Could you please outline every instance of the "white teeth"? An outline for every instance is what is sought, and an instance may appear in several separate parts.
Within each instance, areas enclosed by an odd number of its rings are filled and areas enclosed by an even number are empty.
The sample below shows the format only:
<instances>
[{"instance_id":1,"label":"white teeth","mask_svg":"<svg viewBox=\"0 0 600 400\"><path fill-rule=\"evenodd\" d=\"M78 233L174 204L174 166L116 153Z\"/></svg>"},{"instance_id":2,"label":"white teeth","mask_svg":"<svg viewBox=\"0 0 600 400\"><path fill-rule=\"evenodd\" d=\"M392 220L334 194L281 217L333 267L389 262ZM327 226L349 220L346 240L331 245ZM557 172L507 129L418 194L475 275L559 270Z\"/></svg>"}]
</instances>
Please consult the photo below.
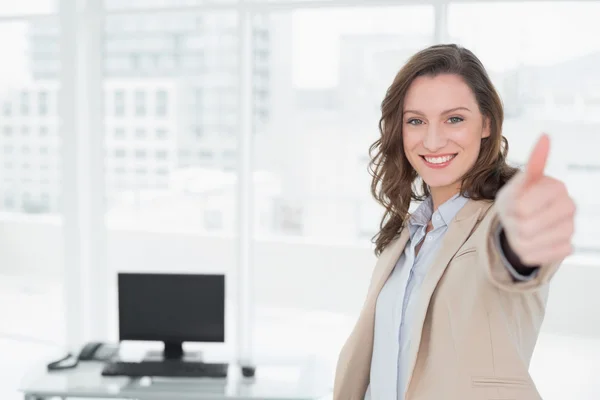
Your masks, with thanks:
<instances>
[{"instance_id":1,"label":"white teeth","mask_svg":"<svg viewBox=\"0 0 600 400\"><path fill-rule=\"evenodd\" d=\"M427 162L434 164L440 164L449 161L456 156L454 155L447 155L449 156L437 157L424 157Z\"/></svg>"}]
</instances>

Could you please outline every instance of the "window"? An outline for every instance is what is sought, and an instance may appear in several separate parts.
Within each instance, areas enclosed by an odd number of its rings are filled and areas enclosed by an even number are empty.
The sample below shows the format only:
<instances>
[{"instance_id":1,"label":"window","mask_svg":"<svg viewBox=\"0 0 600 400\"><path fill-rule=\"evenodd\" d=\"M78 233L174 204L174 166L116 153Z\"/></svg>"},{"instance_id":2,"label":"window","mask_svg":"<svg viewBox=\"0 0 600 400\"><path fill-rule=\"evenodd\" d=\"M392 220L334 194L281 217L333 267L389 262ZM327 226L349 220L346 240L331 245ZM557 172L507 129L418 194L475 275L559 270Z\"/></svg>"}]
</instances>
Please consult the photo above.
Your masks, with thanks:
<instances>
[{"instance_id":1,"label":"window","mask_svg":"<svg viewBox=\"0 0 600 400\"><path fill-rule=\"evenodd\" d=\"M15 205L15 200L14 195L10 194L6 194L4 197L4 208L8 210L10 210L14 209Z\"/></svg>"},{"instance_id":2,"label":"window","mask_svg":"<svg viewBox=\"0 0 600 400\"><path fill-rule=\"evenodd\" d=\"M167 137L167 133L166 129L157 129L156 132L156 138L159 139L166 139Z\"/></svg>"},{"instance_id":3,"label":"window","mask_svg":"<svg viewBox=\"0 0 600 400\"><path fill-rule=\"evenodd\" d=\"M29 115L30 109L30 99L29 92L25 91L22 91L20 95L20 114L25 116Z\"/></svg>"},{"instance_id":4,"label":"window","mask_svg":"<svg viewBox=\"0 0 600 400\"><path fill-rule=\"evenodd\" d=\"M275 203L276 207L274 211L275 217L275 226L273 227L276 232L287 235L302 235L303 230L302 211L301 207L292 204L292 201L287 201L284 199L276 199Z\"/></svg>"},{"instance_id":5,"label":"window","mask_svg":"<svg viewBox=\"0 0 600 400\"><path fill-rule=\"evenodd\" d=\"M167 111L168 97L167 92L164 90L159 90L156 94L156 115L159 116L165 116L167 115Z\"/></svg>"},{"instance_id":6,"label":"window","mask_svg":"<svg viewBox=\"0 0 600 400\"><path fill-rule=\"evenodd\" d=\"M138 54L132 54L130 57L130 68L127 69L139 69L141 65L140 60L140 55Z\"/></svg>"},{"instance_id":7,"label":"window","mask_svg":"<svg viewBox=\"0 0 600 400\"><path fill-rule=\"evenodd\" d=\"M10 116L12 113L12 105L9 101L5 101L3 104L3 106L2 110L4 116Z\"/></svg>"},{"instance_id":8,"label":"window","mask_svg":"<svg viewBox=\"0 0 600 400\"><path fill-rule=\"evenodd\" d=\"M146 158L146 154L147 154L145 150L136 150L135 153L135 157L138 159L142 159Z\"/></svg>"},{"instance_id":9,"label":"window","mask_svg":"<svg viewBox=\"0 0 600 400\"><path fill-rule=\"evenodd\" d=\"M48 93L44 91L40 91L38 94L38 111L39 115L44 116L48 115Z\"/></svg>"},{"instance_id":10,"label":"window","mask_svg":"<svg viewBox=\"0 0 600 400\"><path fill-rule=\"evenodd\" d=\"M30 130L29 126L25 126L27 125L21 127L21 136L25 137L29 136Z\"/></svg>"},{"instance_id":11,"label":"window","mask_svg":"<svg viewBox=\"0 0 600 400\"><path fill-rule=\"evenodd\" d=\"M126 155L126 151L123 149L116 149L114 152L115 158L125 158Z\"/></svg>"},{"instance_id":12,"label":"window","mask_svg":"<svg viewBox=\"0 0 600 400\"><path fill-rule=\"evenodd\" d=\"M272 90L271 81L285 71L283 64L275 63L272 68L264 68L265 60L278 60L276 49L261 48L253 58L255 75L253 120L256 124L256 160L267 160L254 169L269 175L274 182L296 182L291 186L283 185L279 194L270 196L269 201L255 203L255 213L271 213L271 234L300 236L317 240L368 244L357 210L362 203L376 204L369 194L371 178L365 168L359 168L359 154L366 153L371 143L378 139L379 106L400 67L416 52L434 42L435 15L433 5L419 5L318 9L304 9L291 12L279 12L269 15L273 28L269 29L269 38L285 34L285 27L290 27L291 35L290 59L291 83L287 93L280 90ZM238 117L234 112L237 98L223 90L220 108L221 120L228 122L219 125L219 133L236 135ZM283 156L277 156L278 149L283 147L294 149ZM230 159L233 149L223 149L223 159ZM296 118L304 123L289 124ZM297 182L295 176L303 178Z\"/></svg>"},{"instance_id":13,"label":"window","mask_svg":"<svg viewBox=\"0 0 600 400\"><path fill-rule=\"evenodd\" d=\"M114 115L118 117L121 117L125 115L125 92L122 90L118 90L114 92Z\"/></svg>"},{"instance_id":14,"label":"window","mask_svg":"<svg viewBox=\"0 0 600 400\"><path fill-rule=\"evenodd\" d=\"M191 151L187 149L182 149L180 150L179 151L179 157L186 158L191 157Z\"/></svg>"},{"instance_id":15,"label":"window","mask_svg":"<svg viewBox=\"0 0 600 400\"><path fill-rule=\"evenodd\" d=\"M117 139L121 139L125 138L125 129L123 128L115 128L114 133L114 138Z\"/></svg>"},{"instance_id":16,"label":"window","mask_svg":"<svg viewBox=\"0 0 600 400\"><path fill-rule=\"evenodd\" d=\"M50 208L50 195L47 193L41 193L40 198L40 202L42 207L46 209L49 208Z\"/></svg>"},{"instance_id":17,"label":"window","mask_svg":"<svg viewBox=\"0 0 600 400\"><path fill-rule=\"evenodd\" d=\"M168 13L168 24L163 11L138 13L112 14L106 15L104 68L107 72L105 84L116 76L129 81L121 87L128 98L122 103L128 107L120 127L130 130L135 143L123 141L120 147L123 155L109 154L133 172L118 190L113 186L107 185L106 196L111 199L122 199L111 203L108 215L136 215L147 224L154 224L161 229L168 224L173 224L173 229L192 224L201 225L205 208L213 209L212 203L216 203L223 216L221 231L232 232L235 225L234 201L235 193L230 184L236 172L220 177L205 177L204 173L225 173L226 166L219 162L223 151L235 151L237 144L234 140L223 142L211 139L213 135L203 135L204 128L216 132L235 129L237 114L232 118L205 117L204 106L213 100L204 94L214 92L216 82L221 93L231 92L237 102L238 78L237 69L228 74L218 68L211 70L206 67L210 58L219 65L221 59L227 59L234 67L239 65L237 40L221 43L218 39L227 33L236 32L237 14L236 10L216 11L186 9ZM202 32L195 30L197 18L202 20ZM115 127L108 124L107 136L113 136ZM210 193L199 201L196 197L206 190ZM179 205L191 202L199 204L191 208ZM193 211L198 213L197 219L190 216ZM230 113L237 113L236 103ZM143 149L145 157L138 152ZM109 108L107 117L112 116ZM125 193L133 197L127 199Z\"/></svg>"},{"instance_id":18,"label":"window","mask_svg":"<svg viewBox=\"0 0 600 400\"><path fill-rule=\"evenodd\" d=\"M214 155L214 153L210 151L204 151L204 150L198 152L198 158L203 161L209 161L213 159Z\"/></svg>"},{"instance_id":19,"label":"window","mask_svg":"<svg viewBox=\"0 0 600 400\"><path fill-rule=\"evenodd\" d=\"M8 126L4 126L3 129L3 134L5 137L9 137L12 136L12 127Z\"/></svg>"},{"instance_id":20,"label":"window","mask_svg":"<svg viewBox=\"0 0 600 400\"><path fill-rule=\"evenodd\" d=\"M48 128L45 126L40 126L39 128L39 132L38 132L40 137L44 137L48 135Z\"/></svg>"},{"instance_id":21,"label":"window","mask_svg":"<svg viewBox=\"0 0 600 400\"><path fill-rule=\"evenodd\" d=\"M136 90L134 94L134 101L135 115L138 116L145 116L146 114L146 94L144 91L140 90Z\"/></svg>"}]
</instances>

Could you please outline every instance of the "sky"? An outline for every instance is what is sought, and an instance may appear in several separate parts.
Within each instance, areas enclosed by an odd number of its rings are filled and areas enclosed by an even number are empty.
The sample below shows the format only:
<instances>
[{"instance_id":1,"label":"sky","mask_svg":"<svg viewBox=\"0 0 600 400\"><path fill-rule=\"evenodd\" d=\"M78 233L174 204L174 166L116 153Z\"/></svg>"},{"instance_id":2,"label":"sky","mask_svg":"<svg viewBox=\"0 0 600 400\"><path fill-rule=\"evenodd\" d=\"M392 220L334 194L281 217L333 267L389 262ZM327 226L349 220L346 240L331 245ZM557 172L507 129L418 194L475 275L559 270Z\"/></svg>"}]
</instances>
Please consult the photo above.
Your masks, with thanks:
<instances>
[{"instance_id":1,"label":"sky","mask_svg":"<svg viewBox=\"0 0 600 400\"><path fill-rule=\"evenodd\" d=\"M448 29L452 40L472 49L489 70L502 70L516 66L520 63L542 65L551 64L600 50L600 2L552 2L477 4L470 3L450 6L448 10ZM356 9L320 10L308 10L296 11L293 17L292 49L294 60L293 80L296 86L304 88L325 88L336 85L339 66L339 39L341 35L367 33L418 34L434 36L434 11L432 6L414 6L390 7L386 6Z\"/></svg>"},{"instance_id":2,"label":"sky","mask_svg":"<svg viewBox=\"0 0 600 400\"><path fill-rule=\"evenodd\" d=\"M471 3L451 5L448 10L448 29L451 39L467 47L477 54L489 70L502 70L514 67L521 62L528 64L551 64L600 50L600 1L594 2L551 2L476 4ZM434 30L434 11L432 5L408 6L298 10L292 13L292 70L294 86L301 88L327 88L337 85L339 67L339 45L341 36L351 34L377 34L420 35L433 38ZM7 85L27 79L26 24L21 21L0 22L0 44L3 50L0 85ZM18 2L0 1L0 16L14 14L31 14L54 11L56 0L19 0Z\"/></svg>"}]
</instances>

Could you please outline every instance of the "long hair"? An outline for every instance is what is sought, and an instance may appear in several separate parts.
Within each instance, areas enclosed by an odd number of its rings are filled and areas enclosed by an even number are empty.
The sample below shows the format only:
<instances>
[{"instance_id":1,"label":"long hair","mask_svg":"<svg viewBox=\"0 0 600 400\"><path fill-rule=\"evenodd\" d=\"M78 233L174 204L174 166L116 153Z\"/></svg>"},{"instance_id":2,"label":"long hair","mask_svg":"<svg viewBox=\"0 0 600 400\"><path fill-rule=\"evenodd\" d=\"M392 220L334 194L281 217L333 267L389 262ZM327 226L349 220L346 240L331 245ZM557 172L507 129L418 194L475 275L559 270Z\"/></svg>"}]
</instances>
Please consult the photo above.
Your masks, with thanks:
<instances>
[{"instance_id":1,"label":"long hair","mask_svg":"<svg viewBox=\"0 0 600 400\"><path fill-rule=\"evenodd\" d=\"M502 132L504 114L502 102L484 67L478 58L469 50L453 44L431 46L413 55L397 74L381 105L382 116L379 122L380 138L369 147L370 158L369 170L372 177L371 192L374 197L385 209L380 225L379 231L373 238L376 256L380 254L391 241L400 233L409 214L409 208L412 200L422 201L430 194L427 185L423 181L419 192L416 171L412 168L404 152L402 136L402 112L407 91L415 78L422 76L436 76L442 74L454 74L460 76L473 92L480 111L490 125L490 136L483 138L478 158L471 170L462 177L461 194L475 200L494 200L499 189L519 170L507 164L508 143Z\"/></svg>"}]
</instances>

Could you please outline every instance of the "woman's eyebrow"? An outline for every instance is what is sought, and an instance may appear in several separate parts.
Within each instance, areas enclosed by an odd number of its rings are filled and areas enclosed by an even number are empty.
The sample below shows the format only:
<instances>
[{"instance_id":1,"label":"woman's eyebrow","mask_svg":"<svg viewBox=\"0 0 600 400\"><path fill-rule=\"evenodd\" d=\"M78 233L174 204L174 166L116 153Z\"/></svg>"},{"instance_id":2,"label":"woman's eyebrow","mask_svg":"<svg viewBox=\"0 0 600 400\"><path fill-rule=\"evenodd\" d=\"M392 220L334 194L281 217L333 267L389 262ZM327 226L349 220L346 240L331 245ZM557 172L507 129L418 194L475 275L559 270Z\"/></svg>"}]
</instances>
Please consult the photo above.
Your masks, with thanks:
<instances>
[{"instance_id":1,"label":"woman's eyebrow","mask_svg":"<svg viewBox=\"0 0 600 400\"><path fill-rule=\"evenodd\" d=\"M472 111L469 108L461 106L462 107L458 107L452 108L442 112L442 114L446 114L461 110L462 110L470 112ZM424 116L425 114L422 112L417 110L407 109L408 110L404 110L403 114L410 113L411 113Z\"/></svg>"}]
</instances>

